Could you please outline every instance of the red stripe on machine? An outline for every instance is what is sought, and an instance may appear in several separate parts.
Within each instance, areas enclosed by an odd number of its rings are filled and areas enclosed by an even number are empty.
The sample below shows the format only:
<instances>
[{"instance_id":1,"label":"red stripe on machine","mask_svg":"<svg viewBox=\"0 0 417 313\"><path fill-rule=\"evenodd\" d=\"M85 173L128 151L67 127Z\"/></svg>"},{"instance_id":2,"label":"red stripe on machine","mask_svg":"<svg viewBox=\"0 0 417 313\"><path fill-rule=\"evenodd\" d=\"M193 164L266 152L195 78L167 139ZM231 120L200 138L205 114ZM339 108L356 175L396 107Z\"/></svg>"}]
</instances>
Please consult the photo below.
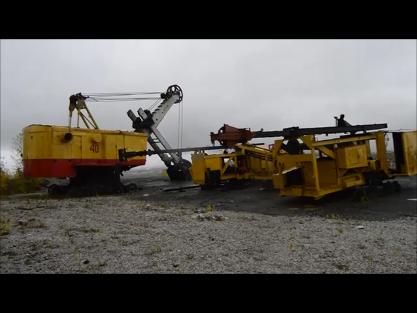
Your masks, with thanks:
<instances>
[{"instance_id":1,"label":"red stripe on machine","mask_svg":"<svg viewBox=\"0 0 417 313\"><path fill-rule=\"evenodd\" d=\"M84 159L80 160L70 159L33 159L29 160L23 160L23 173L24 177L42 178L55 177L76 177L76 167L83 166L105 167L109 167L117 165L133 166L134 167L145 165L147 159L132 160L128 162L120 162L116 159Z\"/></svg>"}]
</instances>

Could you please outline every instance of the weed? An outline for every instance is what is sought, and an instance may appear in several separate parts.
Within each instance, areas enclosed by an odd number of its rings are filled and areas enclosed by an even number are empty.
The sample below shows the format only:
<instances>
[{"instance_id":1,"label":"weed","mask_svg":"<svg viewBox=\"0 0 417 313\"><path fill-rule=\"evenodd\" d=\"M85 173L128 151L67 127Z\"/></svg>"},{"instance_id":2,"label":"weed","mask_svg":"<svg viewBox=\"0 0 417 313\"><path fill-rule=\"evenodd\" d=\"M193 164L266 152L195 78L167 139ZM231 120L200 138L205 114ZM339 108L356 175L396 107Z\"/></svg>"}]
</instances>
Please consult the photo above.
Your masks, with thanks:
<instances>
[{"instance_id":1,"label":"weed","mask_svg":"<svg viewBox=\"0 0 417 313\"><path fill-rule=\"evenodd\" d=\"M268 258L263 255L257 255L252 258L256 261L263 261L268 260L266 259Z\"/></svg>"},{"instance_id":2,"label":"weed","mask_svg":"<svg viewBox=\"0 0 417 313\"><path fill-rule=\"evenodd\" d=\"M69 237L71 237L70 229L68 223L66 222L65 221L63 226L64 230L64 236Z\"/></svg>"},{"instance_id":3,"label":"weed","mask_svg":"<svg viewBox=\"0 0 417 313\"><path fill-rule=\"evenodd\" d=\"M41 185L42 179L31 178L27 178L23 177L23 171L20 169L18 169L13 173L6 172L3 166L0 166L0 173L1 171L0 180L0 195L8 195L24 193L28 193L37 191L41 189Z\"/></svg>"},{"instance_id":4,"label":"weed","mask_svg":"<svg viewBox=\"0 0 417 313\"><path fill-rule=\"evenodd\" d=\"M161 252L162 250L161 244L154 244L153 247L155 252Z\"/></svg>"},{"instance_id":5,"label":"weed","mask_svg":"<svg viewBox=\"0 0 417 313\"><path fill-rule=\"evenodd\" d=\"M54 248L54 246L51 240L47 239L45 239L43 243L45 247L50 249Z\"/></svg>"},{"instance_id":6,"label":"weed","mask_svg":"<svg viewBox=\"0 0 417 313\"><path fill-rule=\"evenodd\" d=\"M75 250L77 260L79 260L83 257L82 256L81 250L80 252L78 248L76 248L76 252Z\"/></svg>"},{"instance_id":7,"label":"weed","mask_svg":"<svg viewBox=\"0 0 417 313\"><path fill-rule=\"evenodd\" d=\"M98 267L102 267L107 265L107 262L105 261L97 261L97 265Z\"/></svg>"},{"instance_id":8,"label":"weed","mask_svg":"<svg viewBox=\"0 0 417 313\"><path fill-rule=\"evenodd\" d=\"M28 223L27 227L32 228L44 228L46 227L44 223L44 222L37 218L33 218L29 220Z\"/></svg>"},{"instance_id":9,"label":"weed","mask_svg":"<svg viewBox=\"0 0 417 313\"><path fill-rule=\"evenodd\" d=\"M1 236L9 234L10 229L8 225L7 226L7 221L3 219L0 219L0 234Z\"/></svg>"},{"instance_id":10,"label":"weed","mask_svg":"<svg viewBox=\"0 0 417 313\"><path fill-rule=\"evenodd\" d=\"M32 256L30 255L26 255L24 259L24 263L26 264L30 264L32 259Z\"/></svg>"},{"instance_id":11,"label":"weed","mask_svg":"<svg viewBox=\"0 0 417 313\"><path fill-rule=\"evenodd\" d=\"M92 228L88 228L88 229L84 227L80 227L82 228L80 230L85 233L98 233L101 237L102 233L102 230L98 228L96 229Z\"/></svg>"},{"instance_id":12,"label":"weed","mask_svg":"<svg viewBox=\"0 0 417 313\"><path fill-rule=\"evenodd\" d=\"M349 267L346 265L340 264L336 264L336 267L340 270L348 270Z\"/></svg>"},{"instance_id":13,"label":"weed","mask_svg":"<svg viewBox=\"0 0 417 313\"><path fill-rule=\"evenodd\" d=\"M38 245L34 242L30 244L30 248L33 252L34 251L38 250Z\"/></svg>"},{"instance_id":14,"label":"weed","mask_svg":"<svg viewBox=\"0 0 417 313\"><path fill-rule=\"evenodd\" d=\"M380 243L384 242L384 238L383 238L380 236L379 235L376 239L376 242L382 242Z\"/></svg>"}]
</instances>

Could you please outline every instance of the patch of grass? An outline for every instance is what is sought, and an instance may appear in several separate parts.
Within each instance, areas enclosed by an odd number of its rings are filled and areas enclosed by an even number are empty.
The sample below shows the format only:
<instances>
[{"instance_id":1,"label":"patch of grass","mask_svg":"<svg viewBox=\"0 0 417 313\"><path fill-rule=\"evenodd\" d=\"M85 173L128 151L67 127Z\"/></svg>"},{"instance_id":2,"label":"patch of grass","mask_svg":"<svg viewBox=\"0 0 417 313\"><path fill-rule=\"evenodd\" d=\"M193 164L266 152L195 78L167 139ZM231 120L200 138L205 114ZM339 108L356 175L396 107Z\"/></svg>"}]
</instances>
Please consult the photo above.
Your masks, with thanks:
<instances>
[{"instance_id":1,"label":"patch of grass","mask_svg":"<svg viewBox=\"0 0 417 313\"><path fill-rule=\"evenodd\" d=\"M105 261L97 261L97 265L98 267L102 267L107 265L107 262Z\"/></svg>"},{"instance_id":2,"label":"patch of grass","mask_svg":"<svg viewBox=\"0 0 417 313\"><path fill-rule=\"evenodd\" d=\"M43 244L46 248L53 249L55 246L52 241L48 239L44 239Z\"/></svg>"},{"instance_id":3,"label":"patch of grass","mask_svg":"<svg viewBox=\"0 0 417 313\"><path fill-rule=\"evenodd\" d=\"M75 255L77 259L77 260L81 260L82 256L82 252L78 249L80 248L75 248Z\"/></svg>"},{"instance_id":4,"label":"patch of grass","mask_svg":"<svg viewBox=\"0 0 417 313\"><path fill-rule=\"evenodd\" d=\"M378 236L375 241L377 243L383 243L384 242L384 238L383 238L380 236Z\"/></svg>"},{"instance_id":5,"label":"patch of grass","mask_svg":"<svg viewBox=\"0 0 417 313\"><path fill-rule=\"evenodd\" d=\"M26 265L31 263L31 262L33 258L33 256L28 254L29 255L25 255L24 262Z\"/></svg>"},{"instance_id":6,"label":"patch of grass","mask_svg":"<svg viewBox=\"0 0 417 313\"><path fill-rule=\"evenodd\" d=\"M37 243L34 242L30 244L30 247L31 251L35 251L39 249L39 247Z\"/></svg>"},{"instance_id":7,"label":"patch of grass","mask_svg":"<svg viewBox=\"0 0 417 313\"><path fill-rule=\"evenodd\" d=\"M0 218L0 234L1 236L9 234L10 229L7 223L7 220L3 219Z\"/></svg>"},{"instance_id":8,"label":"patch of grass","mask_svg":"<svg viewBox=\"0 0 417 313\"><path fill-rule=\"evenodd\" d=\"M73 236L72 235L70 231L70 230L69 226L67 222L64 222L63 228L64 230L64 236L69 237Z\"/></svg>"},{"instance_id":9,"label":"patch of grass","mask_svg":"<svg viewBox=\"0 0 417 313\"><path fill-rule=\"evenodd\" d=\"M161 244L155 243L153 246L154 251L156 252L160 252L162 251L162 247Z\"/></svg>"},{"instance_id":10,"label":"patch of grass","mask_svg":"<svg viewBox=\"0 0 417 313\"><path fill-rule=\"evenodd\" d=\"M194 258L194 255L192 254L187 254L186 257L189 261L190 260Z\"/></svg>"},{"instance_id":11,"label":"patch of grass","mask_svg":"<svg viewBox=\"0 0 417 313\"><path fill-rule=\"evenodd\" d=\"M184 207L182 204L178 209L182 212L180 213L185 213L186 211L191 209L192 211L197 209L195 208L190 208Z\"/></svg>"},{"instance_id":12,"label":"patch of grass","mask_svg":"<svg viewBox=\"0 0 417 313\"><path fill-rule=\"evenodd\" d=\"M267 259L268 258L263 255L256 255L258 256L254 256L253 259L256 261L266 261Z\"/></svg>"},{"instance_id":13,"label":"patch of grass","mask_svg":"<svg viewBox=\"0 0 417 313\"><path fill-rule=\"evenodd\" d=\"M341 264L337 264L335 265L337 269L341 270L345 270L345 271L349 269L350 268L346 265Z\"/></svg>"},{"instance_id":14,"label":"patch of grass","mask_svg":"<svg viewBox=\"0 0 417 313\"><path fill-rule=\"evenodd\" d=\"M28 222L27 227L30 228L44 228L46 227L45 223L40 220L41 219L36 218L32 218L28 220Z\"/></svg>"},{"instance_id":15,"label":"patch of grass","mask_svg":"<svg viewBox=\"0 0 417 313\"><path fill-rule=\"evenodd\" d=\"M97 234L102 235L102 230L98 228L97 229L91 228L89 228L81 227L81 231L85 233L99 233Z\"/></svg>"},{"instance_id":16,"label":"patch of grass","mask_svg":"<svg viewBox=\"0 0 417 313\"><path fill-rule=\"evenodd\" d=\"M162 247L161 244L157 243L154 243L152 247L145 252L145 254L150 255L154 255L152 254L158 253L162 251Z\"/></svg>"}]
</instances>

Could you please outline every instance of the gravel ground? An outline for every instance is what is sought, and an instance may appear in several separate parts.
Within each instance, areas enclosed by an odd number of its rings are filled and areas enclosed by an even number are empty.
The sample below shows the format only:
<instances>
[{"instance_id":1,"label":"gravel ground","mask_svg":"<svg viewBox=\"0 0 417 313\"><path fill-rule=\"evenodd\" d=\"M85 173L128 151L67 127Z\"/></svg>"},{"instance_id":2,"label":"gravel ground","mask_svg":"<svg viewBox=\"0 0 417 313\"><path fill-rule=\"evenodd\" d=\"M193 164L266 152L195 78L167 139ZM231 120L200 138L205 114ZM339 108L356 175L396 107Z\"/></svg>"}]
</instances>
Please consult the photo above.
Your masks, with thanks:
<instances>
[{"instance_id":1,"label":"gravel ground","mask_svg":"<svg viewBox=\"0 0 417 313\"><path fill-rule=\"evenodd\" d=\"M416 258L416 216L403 216L387 221L359 220L336 215L326 216L305 215L273 216L248 212L234 212L214 206L209 210L205 207L197 207L190 202L178 201L143 201L129 195L80 199L12 198L1 201L2 232L7 232L0 237L0 273L223 273L396 273L413 274L417 273Z\"/></svg>"}]
</instances>

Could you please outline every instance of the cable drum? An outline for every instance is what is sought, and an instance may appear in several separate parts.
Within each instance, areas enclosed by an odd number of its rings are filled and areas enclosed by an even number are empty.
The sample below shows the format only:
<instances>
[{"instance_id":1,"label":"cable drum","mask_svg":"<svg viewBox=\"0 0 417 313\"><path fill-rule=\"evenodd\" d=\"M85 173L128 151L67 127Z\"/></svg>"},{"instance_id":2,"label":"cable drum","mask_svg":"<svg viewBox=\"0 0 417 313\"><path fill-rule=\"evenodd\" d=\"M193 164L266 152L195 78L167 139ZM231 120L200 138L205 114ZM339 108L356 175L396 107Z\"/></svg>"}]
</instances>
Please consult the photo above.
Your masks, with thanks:
<instances>
[{"instance_id":1,"label":"cable drum","mask_svg":"<svg viewBox=\"0 0 417 313\"><path fill-rule=\"evenodd\" d=\"M178 103L182 102L183 98L183 93L181 88L177 85L172 85L167 88L166 92L161 94L161 98L164 99L168 96L177 95L179 96L179 99L174 103Z\"/></svg>"}]
</instances>

